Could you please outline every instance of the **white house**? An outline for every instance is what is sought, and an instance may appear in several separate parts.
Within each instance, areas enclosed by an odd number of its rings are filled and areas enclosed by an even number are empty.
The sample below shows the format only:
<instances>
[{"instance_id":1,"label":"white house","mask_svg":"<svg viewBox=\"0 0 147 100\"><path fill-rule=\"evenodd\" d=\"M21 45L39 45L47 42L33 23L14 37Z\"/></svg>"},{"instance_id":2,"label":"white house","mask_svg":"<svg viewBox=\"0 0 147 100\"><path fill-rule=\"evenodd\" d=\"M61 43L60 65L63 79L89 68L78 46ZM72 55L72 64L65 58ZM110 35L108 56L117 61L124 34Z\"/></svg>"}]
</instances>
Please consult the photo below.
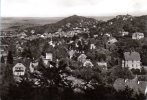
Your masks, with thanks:
<instances>
[{"instance_id":1,"label":"white house","mask_svg":"<svg viewBox=\"0 0 147 100\"><path fill-rule=\"evenodd\" d=\"M96 48L95 44L90 44L90 48L91 50L96 49Z\"/></svg>"},{"instance_id":2,"label":"white house","mask_svg":"<svg viewBox=\"0 0 147 100\"><path fill-rule=\"evenodd\" d=\"M48 61L52 61L53 59L53 54L51 53L46 53L45 57L43 57L43 61L46 66L48 63Z\"/></svg>"},{"instance_id":3,"label":"white house","mask_svg":"<svg viewBox=\"0 0 147 100\"><path fill-rule=\"evenodd\" d=\"M26 67L21 63L17 63L13 68L13 75L16 76L23 76L25 73Z\"/></svg>"},{"instance_id":4,"label":"white house","mask_svg":"<svg viewBox=\"0 0 147 100\"><path fill-rule=\"evenodd\" d=\"M113 44L118 41L117 40L117 39L113 37L111 37L110 39L109 37L108 44Z\"/></svg>"},{"instance_id":5,"label":"white house","mask_svg":"<svg viewBox=\"0 0 147 100\"><path fill-rule=\"evenodd\" d=\"M84 67L91 67L92 68L94 66L92 62L90 60L86 60L83 64Z\"/></svg>"},{"instance_id":6,"label":"white house","mask_svg":"<svg viewBox=\"0 0 147 100\"><path fill-rule=\"evenodd\" d=\"M75 51L76 50L71 50L67 53L69 53L69 58L72 59L73 55L74 57Z\"/></svg>"},{"instance_id":7,"label":"white house","mask_svg":"<svg viewBox=\"0 0 147 100\"><path fill-rule=\"evenodd\" d=\"M53 43L52 39L49 43L48 41L49 45L51 45L53 47L57 46Z\"/></svg>"},{"instance_id":8,"label":"white house","mask_svg":"<svg viewBox=\"0 0 147 100\"><path fill-rule=\"evenodd\" d=\"M53 59L53 54L51 53L46 53L46 59L49 59L47 60L52 61Z\"/></svg>"},{"instance_id":9,"label":"white house","mask_svg":"<svg viewBox=\"0 0 147 100\"><path fill-rule=\"evenodd\" d=\"M107 62L97 62L97 65L101 67L102 69L106 69L107 71Z\"/></svg>"},{"instance_id":10,"label":"white house","mask_svg":"<svg viewBox=\"0 0 147 100\"><path fill-rule=\"evenodd\" d=\"M34 34L35 32L35 30L31 30L31 34Z\"/></svg>"},{"instance_id":11,"label":"white house","mask_svg":"<svg viewBox=\"0 0 147 100\"><path fill-rule=\"evenodd\" d=\"M134 39L138 40L144 38L144 33L136 32L132 34L132 39Z\"/></svg>"},{"instance_id":12,"label":"white house","mask_svg":"<svg viewBox=\"0 0 147 100\"><path fill-rule=\"evenodd\" d=\"M111 34L108 33L104 34L108 37L111 37Z\"/></svg>"},{"instance_id":13,"label":"white house","mask_svg":"<svg viewBox=\"0 0 147 100\"><path fill-rule=\"evenodd\" d=\"M129 32L122 32L122 36L130 35L129 34Z\"/></svg>"},{"instance_id":14,"label":"white house","mask_svg":"<svg viewBox=\"0 0 147 100\"><path fill-rule=\"evenodd\" d=\"M140 59L141 61L140 54L137 52L125 52L124 55L124 60L122 60L122 67L128 67L130 69L141 69L141 64Z\"/></svg>"},{"instance_id":15,"label":"white house","mask_svg":"<svg viewBox=\"0 0 147 100\"><path fill-rule=\"evenodd\" d=\"M19 36L22 40L23 39L26 37L27 37L27 36L25 32L23 32L19 34Z\"/></svg>"},{"instance_id":16,"label":"white house","mask_svg":"<svg viewBox=\"0 0 147 100\"><path fill-rule=\"evenodd\" d=\"M78 58L78 61L84 63L86 60L87 56L85 54L81 54Z\"/></svg>"},{"instance_id":17,"label":"white house","mask_svg":"<svg viewBox=\"0 0 147 100\"><path fill-rule=\"evenodd\" d=\"M33 73L35 69L36 67L37 69L38 63L39 62L31 62L29 68L31 73Z\"/></svg>"},{"instance_id":18,"label":"white house","mask_svg":"<svg viewBox=\"0 0 147 100\"><path fill-rule=\"evenodd\" d=\"M39 37L43 38L46 36L42 35Z\"/></svg>"}]
</instances>

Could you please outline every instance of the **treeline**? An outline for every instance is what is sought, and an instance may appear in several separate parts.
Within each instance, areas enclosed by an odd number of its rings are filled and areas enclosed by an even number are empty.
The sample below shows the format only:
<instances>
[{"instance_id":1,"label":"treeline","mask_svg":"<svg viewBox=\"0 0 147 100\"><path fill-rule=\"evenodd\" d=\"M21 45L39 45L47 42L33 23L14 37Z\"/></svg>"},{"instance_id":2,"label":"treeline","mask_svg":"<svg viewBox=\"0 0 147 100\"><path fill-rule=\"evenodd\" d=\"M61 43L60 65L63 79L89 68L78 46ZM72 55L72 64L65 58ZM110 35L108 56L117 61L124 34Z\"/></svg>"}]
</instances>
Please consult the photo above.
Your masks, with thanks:
<instances>
[{"instance_id":1,"label":"treeline","mask_svg":"<svg viewBox=\"0 0 147 100\"><path fill-rule=\"evenodd\" d=\"M1 100L144 100L146 99L144 95L140 93L141 94L137 94L133 95L133 90L130 89L126 87L125 90L119 91L113 90L115 89L109 86L100 85L95 87L95 89L93 89L85 90L84 93L75 93L72 88L65 88L59 87L61 88L53 87L48 87L44 88L44 87L37 88L33 88L30 83L23 81L20 86L14 85L9 87L9 93L1 98L3 99Z\"/></svg>"}]
</instances>

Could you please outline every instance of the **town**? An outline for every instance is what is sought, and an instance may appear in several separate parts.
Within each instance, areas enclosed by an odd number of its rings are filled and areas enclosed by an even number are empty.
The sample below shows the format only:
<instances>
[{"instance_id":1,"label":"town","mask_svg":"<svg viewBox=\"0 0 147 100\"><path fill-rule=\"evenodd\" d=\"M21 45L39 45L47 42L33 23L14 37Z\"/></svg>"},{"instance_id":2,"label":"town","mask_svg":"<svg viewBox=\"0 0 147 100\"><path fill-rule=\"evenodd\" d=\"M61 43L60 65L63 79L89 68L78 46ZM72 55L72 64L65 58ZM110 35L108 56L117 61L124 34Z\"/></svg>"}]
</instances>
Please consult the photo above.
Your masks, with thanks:
<instances>
[{"instance_id":1,"label":"town","mask_svg":"<svg viewBox=\"0 0 147 100\"><path fill-rule=\"evenodd\" d=\"M8 30L1 30L1 43L0 47L1 53L0 58L1 62L0 71L0 97L4 100L80 100L78 99L87 100L145 100L147 95L147 32L146 27L147 17L146 15L137 17L129 15L119 15L114 18L107 21L99 21L95 19L83 17L81 16L74 15L52 24L48 24L41 26L37 26L24 28L16 27L16 29L12 31Z\"/></svg>"}]
</instances>

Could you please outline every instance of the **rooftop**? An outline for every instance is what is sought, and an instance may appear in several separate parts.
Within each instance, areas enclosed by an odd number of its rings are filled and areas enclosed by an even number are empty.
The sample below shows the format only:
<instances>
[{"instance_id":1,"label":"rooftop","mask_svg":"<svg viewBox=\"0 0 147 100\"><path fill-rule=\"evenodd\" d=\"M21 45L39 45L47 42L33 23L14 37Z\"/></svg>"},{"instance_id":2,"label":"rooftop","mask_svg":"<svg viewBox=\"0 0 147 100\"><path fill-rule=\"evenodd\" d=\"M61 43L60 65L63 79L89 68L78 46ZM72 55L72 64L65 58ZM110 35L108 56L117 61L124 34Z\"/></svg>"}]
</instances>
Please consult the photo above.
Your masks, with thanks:
<instances>
[{"instance_id":1,"label":"rooftop","mask_svg":"<svg viewBox=\"0 0 147 100\"><path fill-rule=\"evenodd\" d=\"M140 55L138 52L125 52L124 55L125 60L134 60L138 61L141 60Z\"/></svg>"}]
</instances>

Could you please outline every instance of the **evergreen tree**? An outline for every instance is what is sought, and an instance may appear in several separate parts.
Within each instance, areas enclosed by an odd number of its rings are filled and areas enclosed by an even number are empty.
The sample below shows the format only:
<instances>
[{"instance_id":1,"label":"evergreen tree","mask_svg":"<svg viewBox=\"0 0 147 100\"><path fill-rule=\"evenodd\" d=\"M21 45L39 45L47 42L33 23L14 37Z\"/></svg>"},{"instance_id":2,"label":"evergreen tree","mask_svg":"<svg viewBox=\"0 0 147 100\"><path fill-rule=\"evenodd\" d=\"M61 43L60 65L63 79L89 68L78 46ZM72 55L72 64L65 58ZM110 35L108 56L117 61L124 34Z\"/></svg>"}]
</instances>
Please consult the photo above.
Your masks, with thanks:
<instances>
[{"instance_id":1,"label":"evergreen tree","mask_svg":"<svg viewBox=\"0 0 147 100\"><path fill-rule=\"evenodd\" d=\"M13 64L13 60L12 51L9 51L8 53L7 60L8 65L9 64Z\"/></svg>"},{"instance_id":2,"label":"evergreen tree","mask_svg":"<svg viewBox=\"0 0 147 100\"><path fill-rule=\"evenodd\" d=\"M3 55L1 58L1 63L5 63L5 60Z\"/></svg>"}]
</instances>

